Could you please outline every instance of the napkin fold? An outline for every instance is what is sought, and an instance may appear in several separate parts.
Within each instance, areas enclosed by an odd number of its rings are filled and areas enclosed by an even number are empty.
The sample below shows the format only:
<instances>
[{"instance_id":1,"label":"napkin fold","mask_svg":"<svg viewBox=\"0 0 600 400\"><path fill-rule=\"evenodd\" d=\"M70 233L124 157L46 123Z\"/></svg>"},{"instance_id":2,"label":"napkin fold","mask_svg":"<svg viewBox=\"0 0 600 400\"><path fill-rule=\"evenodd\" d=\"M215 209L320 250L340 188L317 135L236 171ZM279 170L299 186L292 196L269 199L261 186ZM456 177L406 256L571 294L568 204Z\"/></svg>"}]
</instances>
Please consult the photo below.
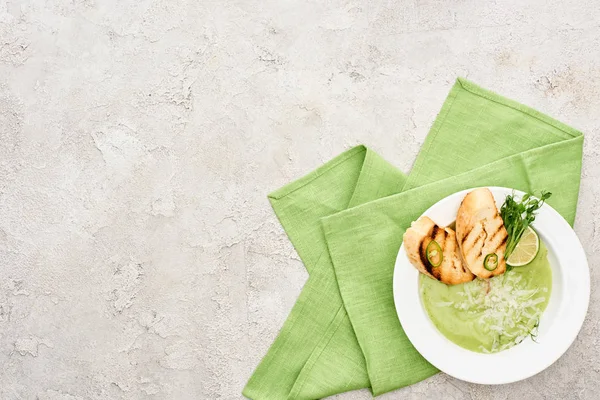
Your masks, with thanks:
<instances>
[{"instance_id":1,"label":"napkin fold","mask_svg":"<svg viewBox=\"0 0 600 400\"><path fill-rule=\"evenodd\" d=\"M409 175L405 175L368 148L360 145L340 155L316 170L268 195L274 210L309 273L309 278L277 338L245 387L243 394L250 399L316 399L359 388L368 388L377 395L421 381L437 372L413 347L400 325L393 300L392 278L395 261L405 229L429 207L441 199L460 190L482 186L504 186L535 193L547 190L554 193L549 202L571 225L574 221L581 173L583 136L580 132L530 108L483 89L465 79L457 79L427 137Z\"/></svg>"}]
</instances>

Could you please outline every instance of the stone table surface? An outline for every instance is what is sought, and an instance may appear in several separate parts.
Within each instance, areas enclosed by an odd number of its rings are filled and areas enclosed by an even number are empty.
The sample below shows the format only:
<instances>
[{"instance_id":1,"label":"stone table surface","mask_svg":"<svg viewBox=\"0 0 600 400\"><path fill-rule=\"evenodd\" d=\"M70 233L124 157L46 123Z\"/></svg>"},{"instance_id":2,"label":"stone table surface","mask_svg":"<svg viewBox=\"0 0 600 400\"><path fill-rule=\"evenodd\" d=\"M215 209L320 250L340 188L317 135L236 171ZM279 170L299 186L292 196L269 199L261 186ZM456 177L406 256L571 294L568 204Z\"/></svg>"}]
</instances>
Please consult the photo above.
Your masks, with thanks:
<instances>
[{"instance_id":1,"label":"stone table surface","mask_svg":"<svg viewBox=\"0 0 600 400\"><path fill-rule=\"evenodd\" d=\"M380 397L384 399L596 399L600 388L600 292L597 288L600 241L600 2L591 0L451 0L373 1L361 0L205 0L3 0L0 6L0 399L239 399L245 382L274 339L308 276L270 207L265 195L358 143L365 143L407 173L442 103L457 75L548 113L586 133L583 175L575 229L585 248L591 265L592 291L588 317L576 342L558 362L530 380L498 387L471 385L441 374L415 385ZM370 399L368 390L335 396L339 399Z\"/></svg>"}]
</instances>

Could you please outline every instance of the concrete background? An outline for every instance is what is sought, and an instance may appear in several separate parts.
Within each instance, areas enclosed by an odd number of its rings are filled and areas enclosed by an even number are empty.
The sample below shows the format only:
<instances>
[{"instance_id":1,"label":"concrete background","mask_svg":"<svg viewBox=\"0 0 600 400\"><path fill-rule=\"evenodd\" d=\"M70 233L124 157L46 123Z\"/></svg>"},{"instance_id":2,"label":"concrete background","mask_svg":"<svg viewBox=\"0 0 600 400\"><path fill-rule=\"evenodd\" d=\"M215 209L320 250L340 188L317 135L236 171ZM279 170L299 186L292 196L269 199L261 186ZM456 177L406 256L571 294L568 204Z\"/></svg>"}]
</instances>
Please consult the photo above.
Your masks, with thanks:
<instances>
[{"instance_id":1,"label":"concrete background","mask_svg":"<svg viewBox=\"0 0 600 400\"><path fill-rule=\"evenodd\" d=\"M592 272L592 292L588 318L575 344L554 366L525 382L497 387L474 386L440 374L420 384L380 397L384 399L596 399L600 386L598 262L600 255L600 2L579 0L329 1L240 0L236 1L102 0L0 1L0 399L236 399L252 371L271 344L308 276L271 210L265 195L354 145L364 142L407 173L455 77L462 76L545 112L586 132L585 157L576 229L588 255ZM336 396L340 399L369 399L371 394L365 390Z\"/></svg>"}]
</instances>

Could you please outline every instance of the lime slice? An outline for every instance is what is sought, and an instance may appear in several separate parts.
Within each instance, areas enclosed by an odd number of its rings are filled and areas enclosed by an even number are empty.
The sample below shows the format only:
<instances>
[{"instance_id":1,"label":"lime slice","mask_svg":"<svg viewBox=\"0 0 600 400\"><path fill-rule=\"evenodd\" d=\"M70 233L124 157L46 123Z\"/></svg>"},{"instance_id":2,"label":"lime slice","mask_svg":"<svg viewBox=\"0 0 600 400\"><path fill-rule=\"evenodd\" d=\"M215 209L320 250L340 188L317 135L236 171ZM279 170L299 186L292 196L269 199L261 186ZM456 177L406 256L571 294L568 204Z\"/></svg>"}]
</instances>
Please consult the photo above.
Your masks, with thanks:
<instances>
[{"instance_id":1,"label":"lime slice","mask_svg":"<svg viewBox=\"0 0 600 400\"><path fill-rule=\"evenodd\" d=\"M525 231L513 252L506 261L508 265L515 267L527 265L535 258L538 253L540 244L538 234L529 226Z\"/></svg>"}]
</instances>

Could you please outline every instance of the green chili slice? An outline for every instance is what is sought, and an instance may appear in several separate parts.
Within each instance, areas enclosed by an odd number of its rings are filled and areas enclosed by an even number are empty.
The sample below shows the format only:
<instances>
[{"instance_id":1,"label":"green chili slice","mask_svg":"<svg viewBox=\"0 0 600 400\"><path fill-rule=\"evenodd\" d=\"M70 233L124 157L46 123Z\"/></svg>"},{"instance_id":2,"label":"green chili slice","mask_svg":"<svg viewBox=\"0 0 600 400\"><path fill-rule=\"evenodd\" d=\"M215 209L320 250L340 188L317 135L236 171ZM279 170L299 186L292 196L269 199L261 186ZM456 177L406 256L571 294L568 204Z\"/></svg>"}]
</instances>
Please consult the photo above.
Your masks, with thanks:
<instances>
[{"instance_id":1,"label":"green chili slice","mask_svg":"<svg viewBox=\"0 0 600 400\"><path fill-rule=\"evenodd\" d=\"M434 267L439 267L443 260L443 253L440 245L433 239L427 246L426 251L426 257L430 264Z\"/></svg>"},{"instance_id":2,"label":"green chili slice","mask_svg":"<svg viewBox=\"0 0 600 400\"><path fill-rule=\"evenodd\" d=\"M485 257L484 262L484 266L486 270L491 271L495 270L497 268L498 264L498 255L495 253L490 253Z\"/></svg>"}]
</instances>

